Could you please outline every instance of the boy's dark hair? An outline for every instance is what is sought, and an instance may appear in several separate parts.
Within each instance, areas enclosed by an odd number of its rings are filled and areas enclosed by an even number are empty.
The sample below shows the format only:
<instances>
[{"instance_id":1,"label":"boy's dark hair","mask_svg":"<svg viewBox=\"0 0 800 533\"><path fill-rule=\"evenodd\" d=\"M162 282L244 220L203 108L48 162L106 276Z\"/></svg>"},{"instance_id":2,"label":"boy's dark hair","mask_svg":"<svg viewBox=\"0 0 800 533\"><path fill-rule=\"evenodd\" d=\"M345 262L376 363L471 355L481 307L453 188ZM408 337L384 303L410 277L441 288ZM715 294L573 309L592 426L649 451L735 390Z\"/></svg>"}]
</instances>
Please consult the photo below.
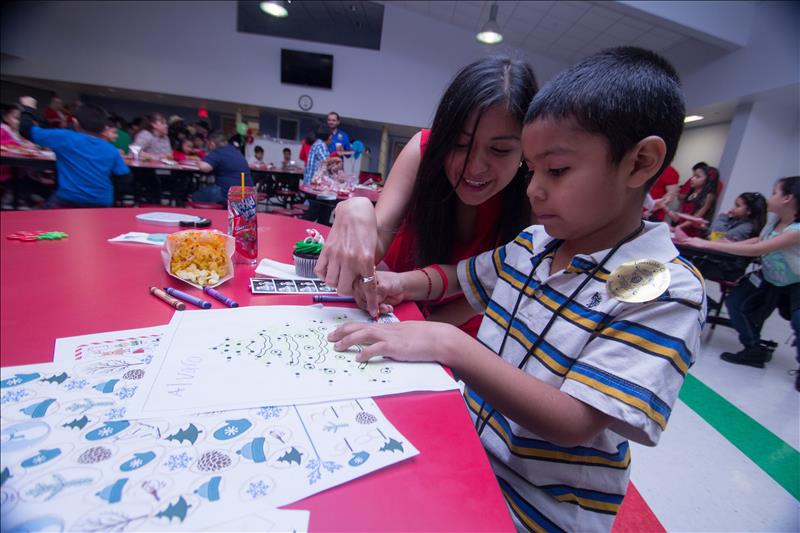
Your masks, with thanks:
<instances>
[{"instance_id":1,"label":"boy's dark hair","mask_svg":"<svg viewBox=\"0 0 800 533\"><path fill-rule=\"evenodd\" d=\"M492 56L473 62L458 72L446 90L436 110L427 146L421 160L406 220L413 230L416 241L415 265L419 266L450 261L455 240L451 237L457 233L457 216L458 198L454 190L460 183L473 150L474 132L478 129L483 111L500 104L507 113L521 124L527 107L537 90L537 84L533 71L527 63L501 56ZM502 193L502 203L499 222L494 230L497 244L513 240L520 230L530 224L530 204L525 191L528 185L527 170L523 164ZM450 182L444 170L447 156L454 150L468 118L473 111L478 113L463 165L459 171L455 188Z\"/></svg>"},{"instance_id":2,"label":"boy's dark hair","mask_svg":"<svg viewBox=\"0 0 800 533\"><path fill-rule=\"evenodd\" d=\"M258 145L254 148L254 152L257 153L263 153L264 151L263 147L262 147L259 145Z\"/></svg>"},{"instance_id":3,"label":"boy's dark hair","mask_svg":"<svg viewBox=\"0 0 800 533\"><path fill-rule=\"evenodd\" d=\"M291 149L287 147L288 148L284 148L282 151L284 154L287 153L287 152L291 154Z\"/></svg>"},{"instance_id":4,"label":"boy's dark hair","mask_svg":"<svg viewBox=\"0 0 800 533\"><path fill-rule=\"evenodd\" d=\"M800 222L800 176L790 176L788 177L784 177L778 180L777 183L783 195L791 195L795 203L795 213L794 222Z\"/></svg>"},{"instance_id":5,"label":"boy's dark hair","mask_svg":"<svg viewBox=\"0 0 800 533\"><path fill-rule=\"evenodd\" d=\"M587 132L605 137L609 143L611 161L617 165L626 153L645 137L656 135L663 139L666 145L666 154L662 165L645 185L645 193L673 159L684 125L685 108L679 77L674 68L662 57L650 51L635 47L620 47L605 50L590 56L559 74L542 88L530 104L525 120L526 124L540 118L573 119Z\"/></svg>"},{"instance_id":6,"label":"boy's dark hair","mask_svg":"<svg viewBox=\"0 0 800 533\"><path fill-rule=\"evenodd\" d=\"M90 133L97 134L101 133L107 126L112 124L106 112L98 106L91 104L84 104L75 112L75 117L82 129Z\"/></svg>"}]
</instances>

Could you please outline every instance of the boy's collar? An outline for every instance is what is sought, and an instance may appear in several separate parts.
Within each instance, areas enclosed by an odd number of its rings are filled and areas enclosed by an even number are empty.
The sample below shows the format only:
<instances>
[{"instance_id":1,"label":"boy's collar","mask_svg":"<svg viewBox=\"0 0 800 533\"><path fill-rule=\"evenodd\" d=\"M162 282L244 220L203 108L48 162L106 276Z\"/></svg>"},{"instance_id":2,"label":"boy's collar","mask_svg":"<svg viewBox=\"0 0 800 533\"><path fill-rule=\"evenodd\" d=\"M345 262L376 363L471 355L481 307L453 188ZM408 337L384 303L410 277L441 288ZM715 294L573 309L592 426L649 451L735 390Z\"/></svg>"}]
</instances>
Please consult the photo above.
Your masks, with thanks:
<instances>
[{"instance_id":1,"label":"boy's collar","mask_svg":"<svg viewBox=\"0 0 800 533\"><path fill-rule=\"evenodd\" d=\"M665 223L645 222L642 232L629 242L620 247L604 264L603 270L611 272L624 263L640 259L652 259L667 264L680 254L671 241L668 227ZM576 254L572 259L567 271L578 272L589 270L601 262L610 251L610 248L589 254ZM546 232L543 226L534 226L532 230L534 247L533 255L540 254L553 239Z\"/></svg>"}]
</instances>

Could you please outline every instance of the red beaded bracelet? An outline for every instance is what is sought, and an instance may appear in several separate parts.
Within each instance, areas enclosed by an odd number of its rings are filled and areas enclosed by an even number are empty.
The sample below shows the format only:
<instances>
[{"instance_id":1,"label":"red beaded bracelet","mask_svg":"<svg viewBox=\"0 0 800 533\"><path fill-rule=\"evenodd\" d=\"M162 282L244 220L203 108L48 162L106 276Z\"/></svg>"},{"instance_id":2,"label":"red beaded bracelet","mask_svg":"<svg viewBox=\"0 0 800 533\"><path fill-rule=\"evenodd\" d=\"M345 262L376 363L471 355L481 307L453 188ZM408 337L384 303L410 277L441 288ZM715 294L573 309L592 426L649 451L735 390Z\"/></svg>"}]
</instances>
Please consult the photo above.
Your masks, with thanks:
<instances>
[{"instance_id":1,"label":"red beaded bracelet","mask_svg":"<svg viewBox=\"0 0 800 533\"><path fill-rule=\"evenodd\" d=\"M440 296L436 301L437 303L442 301L445 297L447 293L448 289L448 280L446 275L441 267L437 264L433 264L428 266L435 270L439 275L441 279L443 287L442 292Z\"/></svg>"},{"instance_id":2,"label":"red beaded bracelet","mask_svg":"<svg viewBox=\"0 0 800 533\"><path fill-rule=\"evenodd\" d=\"M430 276L427 271L426 272L423 267L415 269L421 272L425 275L427 279L428 287L427 293L425 299L425 301L429 301L430 299L431 294L432 290L432 280Z\"/></svg>"}]
</instances>

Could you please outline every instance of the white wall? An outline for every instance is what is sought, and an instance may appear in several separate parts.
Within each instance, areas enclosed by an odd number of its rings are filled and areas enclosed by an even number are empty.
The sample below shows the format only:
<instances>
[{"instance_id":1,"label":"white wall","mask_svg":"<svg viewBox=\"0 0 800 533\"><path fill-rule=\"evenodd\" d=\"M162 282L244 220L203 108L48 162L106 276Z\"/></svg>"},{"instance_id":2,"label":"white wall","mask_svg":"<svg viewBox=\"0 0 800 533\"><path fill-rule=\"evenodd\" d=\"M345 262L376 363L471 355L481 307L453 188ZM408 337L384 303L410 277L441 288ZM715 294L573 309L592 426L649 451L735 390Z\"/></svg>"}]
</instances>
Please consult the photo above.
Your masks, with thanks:
<instances>
[{"instance_id":1,"label":"white wall","mask_svg":"<svg viewBox=\"0 0 800 533\"><path fill-rule=\"evenodd\" d=\"M779 94L769 94L757 99L751 104L743 104L737 112L732 123L728 142L730 149L726 147L720 166L721 172L731 168L722 200L723 205L732 204L736 196L743 192L752 191L769 195L776 180L783 176L800 174L800 144L798 140L798 129L800 125L796 103L786 101L787 98L793 99L793 90Z\"/></svg>"},{"instance_id":2,"label":"white wall","mask_svg":"<svg viewBox=\"0 0 800 533\"><path fill-rule=\"evenodd\" d=\"M692 166L697 163L703 161L714 167L719 165L728 137L731 123L721 123L708 126L702 126L684 129L672 166L679 172L681 184L692 176Z\"/></svg>"},{"instance_id":3,"label":"white wall","mask_svg":"<svg viewBox=\"0 0 800 533\"><path fill-rule=\"evenodd\" d=\"M186 3L172 2L40 2L18 5L11 9L4 7L2 22L2 74L15 75L118 87L296 110L299 95L308 93L314 100L313 112L336 110L343 116L414 126L429 125L441 94L456 70L475 59L502 50L477 43L472 33L392 5L386 5L380 51L247 34L236 32L236 3L215 1ZM333 90L324 90L280 84L280 47L334 54ZM546 80L566 65L541 57L529 57L540 80ZM522 52L509 50L524 60Z\"/></svg>"},{"instance_id":4,"label":"white wall","mask_svg":"<svg viewBox=\"0 0 800 533\"><path fill-rule=\"evenodd\" d=\"M800 31L800 3L767 1L757 3L747 45L682 77L688 107L695 107L722 102L729 102L800 82L800 47L797 42ZM674 2L679 6L686 2Z\"/></svg>"}]
</instances>

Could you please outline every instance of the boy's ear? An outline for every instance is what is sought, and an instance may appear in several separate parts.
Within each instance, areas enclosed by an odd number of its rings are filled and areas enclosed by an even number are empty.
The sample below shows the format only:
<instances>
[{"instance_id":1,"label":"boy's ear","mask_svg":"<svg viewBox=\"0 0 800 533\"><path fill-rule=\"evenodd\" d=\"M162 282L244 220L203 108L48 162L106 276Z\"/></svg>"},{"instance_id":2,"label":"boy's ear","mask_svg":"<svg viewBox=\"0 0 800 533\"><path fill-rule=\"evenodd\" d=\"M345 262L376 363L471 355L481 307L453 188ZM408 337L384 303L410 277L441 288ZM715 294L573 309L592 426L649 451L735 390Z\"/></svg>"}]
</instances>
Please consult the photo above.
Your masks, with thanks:
<instances>
[{"instance_id":1,"label":"boy's ear","mask_svg":"<svg viewBox=\"0 0 800 533\"><path fill-rule=\"evenodd\" d=\"M637 143L631 150L629 154L631 164L630 169L630 174L628 178L628 186L631 188L639 188L645 185L648 180L657 174L664 160L666 152L666 145L663 139L658 136L648 136Z\"/></svg>"}]
</instances>

